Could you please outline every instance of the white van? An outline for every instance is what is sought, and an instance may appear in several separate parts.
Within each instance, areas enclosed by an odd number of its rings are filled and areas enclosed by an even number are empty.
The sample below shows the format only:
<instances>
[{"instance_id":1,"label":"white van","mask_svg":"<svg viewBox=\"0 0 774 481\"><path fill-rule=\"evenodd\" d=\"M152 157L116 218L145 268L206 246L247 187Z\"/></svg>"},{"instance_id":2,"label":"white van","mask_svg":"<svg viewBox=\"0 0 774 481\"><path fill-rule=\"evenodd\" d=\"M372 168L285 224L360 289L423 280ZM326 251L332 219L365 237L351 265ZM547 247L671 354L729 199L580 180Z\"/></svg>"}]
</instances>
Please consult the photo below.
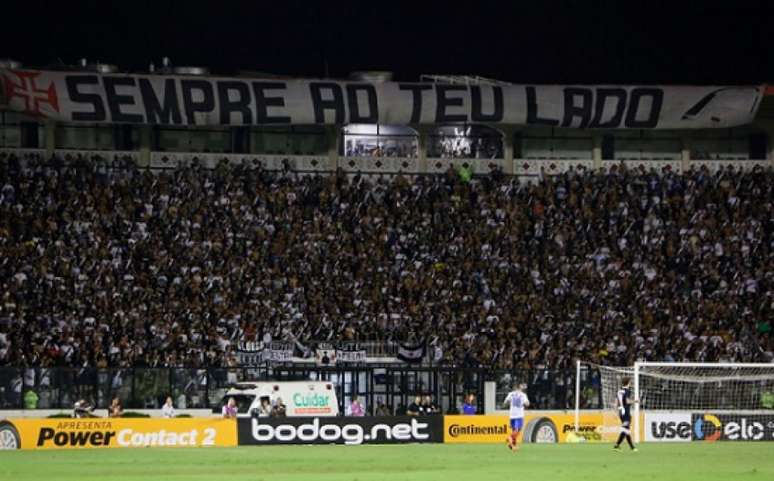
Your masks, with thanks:
<instances>
[{"instance_id":1,"label":"white van","mask_svg":"<svg viewBox=\"0 0 774 481\"><path fill-rule=\"evenodd\" d=\"M286 415L290 417L324 417L337 416L339 412L339 406L334 385L329 382L303 381L295 382L262 382L244 382L238 383L228 390L221 402L221 406L225 405L229 398L236 400L238 417L250 417L254 414L258 415L262 401L267 399L272 406L279 397L286 406ZM220 414L220 407L216 410Z\"/></svg>"}]
</instances>

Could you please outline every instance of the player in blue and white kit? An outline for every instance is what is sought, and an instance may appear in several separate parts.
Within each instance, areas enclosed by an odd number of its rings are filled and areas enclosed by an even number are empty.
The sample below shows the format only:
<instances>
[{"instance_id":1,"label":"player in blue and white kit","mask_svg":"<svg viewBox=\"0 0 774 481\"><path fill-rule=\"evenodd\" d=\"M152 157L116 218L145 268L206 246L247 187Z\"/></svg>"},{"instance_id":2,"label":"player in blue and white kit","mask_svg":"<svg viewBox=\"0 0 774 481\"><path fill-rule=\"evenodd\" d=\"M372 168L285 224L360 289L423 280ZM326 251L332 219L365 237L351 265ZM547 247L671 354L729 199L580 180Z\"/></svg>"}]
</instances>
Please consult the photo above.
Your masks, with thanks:
<instances>
[{"instance_id":1,"label":"player in blue and white kit","mask_svg":"<svg viewBox=\"0 0 774 481\"><path fill-rule=\"evenodd\" d=\"M504 401L504 405L509 407L511 433L508 439L508 446L513 452L518 451L518 436L524 425L524 409L530 405L527 395L524 391L526 384L514 384L514 390L508 394Z\"/></svg>"}]
</instances>

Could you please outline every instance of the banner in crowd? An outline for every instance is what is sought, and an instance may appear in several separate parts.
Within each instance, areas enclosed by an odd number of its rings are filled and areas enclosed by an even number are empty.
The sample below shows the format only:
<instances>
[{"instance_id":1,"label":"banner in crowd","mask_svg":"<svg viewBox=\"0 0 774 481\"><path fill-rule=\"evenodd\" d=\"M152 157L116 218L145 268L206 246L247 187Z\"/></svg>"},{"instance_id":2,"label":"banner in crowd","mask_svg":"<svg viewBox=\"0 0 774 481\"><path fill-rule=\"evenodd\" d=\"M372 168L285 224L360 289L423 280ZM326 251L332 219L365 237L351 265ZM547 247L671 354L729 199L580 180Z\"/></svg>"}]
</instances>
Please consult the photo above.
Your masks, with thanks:
<instances>
[{"instance_id":1,"label":"banner in crowd","mask_svg":"<svg viewBox=\"0 0 774 481\"><path fill-rule=\"evenodd\" d=\"M3 441L1 448L43 449L96 448L151 447L204 447L211 446L228 447L236 445L237 433L235 420L212 418L149 419L113 418L109 419L95 418L67 419L25 419L0 420L0 437Z\"/></svg>"},{"instance_id":2,"label":"banner in crowd","mask_svg":"<svg viewBox=\"0 0 774 481\"><path fill-rule=\"evenodd\" d=\"M331 366L336 365L337 359L337 353L335 347L331 344L327 344L321 343L316 347L315 352L315 361L318 366Z\"/></svg>"},{"instance_id":3,"label":"banner in crowd","mask_svg":"<svg viewBox=\"0 0 774 481\"><path fill-rule=\"evenodd\" d=\"M398 347L397 358L407 363L420 363L424 357L426 352L426 343L422 342L421 344L411 345L401 343Z\"/></svg>"},{"instance_id":4,"label":"banner in crowd","mask_svg":"<svg viewBox=\"0 0 774 481\"><path fill-rule=\"evenodd\" d=\"M348 417L326 418L242 418L238 420L238 445L314 444L342 444L349 445L372 444L425 443L439 443L443 441L443 416L416 417L399 416L389 417Z\"/></svg>"},{"instance_id":5,"label":"banner in crowd","mask_svg":"<svg viewBox=\"0 0 774 481\"><path fill-rule=\"evenodd\" d=\"M270 343L265 347L263 343L257 342L243 342L238 345L236 352L237 362L242 366L257 365L267 362L284 362L292 360L295 349L293 343L275 342Z\"/></svg>"},{"instance_id":6,"label":"banner in crowd","mask_svg":"<svg viewBox=\"0 0 774 481\"><path fill-rule=\"evenodd\" d=\"M4 95L10 109L38 117L67 122L205 126L224 125L340 125L356 123L402 125L421 124L477 123L545 126L570 128L645 129L726 128L750 123L754 118L764 91L762 86L700 86L456 85L441 83L424 83L262 79L157 75L139 75L9 69L0 69Z\"/></svg>"},{"instance_id":7,"label":"banner in crowd","mask_svg":"<svg viewBox=\"0 0 774 481\"><path fill-rule=\"evenodd\" d=\"M332 366L338 364L346 364L365 363L367 360L367 351L356 347L346 348L336 348L332 345L326 344L320 344L315 351L315 359L318 366Z\"/></svg>"},{"instance_id":8,"label":"banner in crowd","mask_svg":"<svg viewBox=\"0 0 774 481\"><path fill-rule=\"evenodd\" d=\"M355 347L353 348L341 348L336 350L337 361L340 363L351 363L349 364L365 363L367 360L367 350Z\"/></svg>"}]
</instances>

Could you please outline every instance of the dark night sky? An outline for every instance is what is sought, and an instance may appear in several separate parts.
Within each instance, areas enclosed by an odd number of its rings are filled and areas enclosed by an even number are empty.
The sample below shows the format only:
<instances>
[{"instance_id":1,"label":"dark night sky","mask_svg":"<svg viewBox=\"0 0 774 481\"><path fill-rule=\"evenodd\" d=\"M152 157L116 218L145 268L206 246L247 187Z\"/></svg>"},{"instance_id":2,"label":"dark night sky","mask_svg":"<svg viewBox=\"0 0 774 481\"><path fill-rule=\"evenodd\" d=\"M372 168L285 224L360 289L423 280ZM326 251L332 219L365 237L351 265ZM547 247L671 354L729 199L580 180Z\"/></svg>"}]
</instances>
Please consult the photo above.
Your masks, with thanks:
<instances>
[{"instance_id":1,"label":"dark night sky","mask_svg":"<svg viewBox=\"0 0 774 481\"><path fill-rule=\"evenodd\" d=\"M105 0L89 2L41 2L14 0L5 6L0 34L0 56L22 60L26 65L75 64L80 57L119 65L123 70L143 71L152 59L158 65L165 54L176 64L208 65L213 72L226 74L241 69L292 75L323 76L326 63L331 76L344 77L353 70L392 70L400 80L416 80L421 73L472 74L525 83L608 83L723 84L774 81L774 2L656 1L652 0L620 1L585 0L560 2L504 0L500 2L445 2L362 0L356 3L281 1L271 2L197 2L190 0Z\"/></svg>"}]
</instances>

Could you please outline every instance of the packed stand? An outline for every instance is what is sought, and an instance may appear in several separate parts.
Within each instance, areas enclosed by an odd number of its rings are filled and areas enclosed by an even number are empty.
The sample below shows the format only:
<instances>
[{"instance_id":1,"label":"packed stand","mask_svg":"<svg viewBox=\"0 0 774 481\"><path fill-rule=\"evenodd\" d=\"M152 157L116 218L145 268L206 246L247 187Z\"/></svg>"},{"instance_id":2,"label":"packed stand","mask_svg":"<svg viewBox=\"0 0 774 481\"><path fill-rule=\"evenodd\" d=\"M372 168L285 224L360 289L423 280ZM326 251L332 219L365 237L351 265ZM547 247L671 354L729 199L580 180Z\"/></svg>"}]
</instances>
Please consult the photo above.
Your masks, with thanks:
<instances>
[{"instance_id":1,"label":"packed stand","mask_svg":"<svg viewBox=\"0 0 774 481\"><path fill-rule=\"evenodd\" d=\"M774 175L770 170L675 173L617 169L607 173L576 171L523 184L498 172L466 183L456 175L377 178L266 172L256 163L205 170L196 163L156 174L124 162L87 162L82 159L24 159L0 153L0 366L75 366L79 367L232 366L236 346L242 341L290 341L309 356L316 341L427 341L432 362L503 369L537 368L570 369L576 358L610 365L631 365L635 360L761 362L774 361L771 323L774 316Z\"/></svg>"}]
</instances>

